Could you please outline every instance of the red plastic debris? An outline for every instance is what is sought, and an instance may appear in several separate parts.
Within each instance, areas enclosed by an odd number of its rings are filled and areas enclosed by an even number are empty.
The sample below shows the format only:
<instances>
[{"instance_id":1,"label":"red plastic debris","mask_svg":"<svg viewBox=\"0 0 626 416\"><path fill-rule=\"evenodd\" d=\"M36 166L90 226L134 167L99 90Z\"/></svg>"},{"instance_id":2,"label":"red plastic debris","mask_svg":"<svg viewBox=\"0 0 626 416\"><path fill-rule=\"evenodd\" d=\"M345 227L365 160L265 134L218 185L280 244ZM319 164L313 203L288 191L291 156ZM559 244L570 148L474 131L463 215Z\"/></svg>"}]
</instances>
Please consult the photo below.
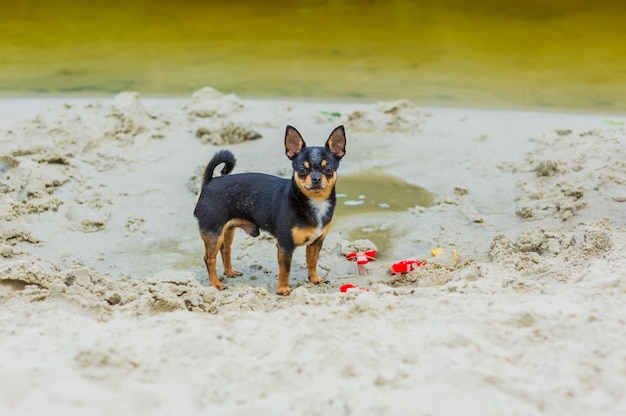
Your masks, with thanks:
<instances>
[{"instance_id":1,"label":"red plastic debris","mask_svg":"<svg viewBox=\"0 0 626 416\"><path fill-rule=\"evenodd\" d=\"M377 252L376 250L368 250L370 251L360 252L355 252L349 253L345 255L347 259L352 260L356 260L359 265L368 263L370 259L372 259L376 256Z\"/></svg>"},{"instance_id":2,"label":"red plastic debris","mask_svg":"<svg viewBox=\"0 0 626 416\"><path fill-rule=\"evenodd\" d=\"M344 293L348 291L350 289L356 289L369 292L369 289L358 287L355 286L351 284L346 284L344 285L343 285L339 288L340 292Z\"/></svg>"},{"instance_id":3,"label":"red plastic debris","mask_svg":"<svg viewBox=\"0 0 626 416\"><path fill-rule=\"evenodd\" d=\"M392 264L389 271L392 274L405 273L409 272L413 270L417 267L421 267L426 265L425 261L414 259L404 259L406 260L401 260Z\"/></svg>"}]
</instances>

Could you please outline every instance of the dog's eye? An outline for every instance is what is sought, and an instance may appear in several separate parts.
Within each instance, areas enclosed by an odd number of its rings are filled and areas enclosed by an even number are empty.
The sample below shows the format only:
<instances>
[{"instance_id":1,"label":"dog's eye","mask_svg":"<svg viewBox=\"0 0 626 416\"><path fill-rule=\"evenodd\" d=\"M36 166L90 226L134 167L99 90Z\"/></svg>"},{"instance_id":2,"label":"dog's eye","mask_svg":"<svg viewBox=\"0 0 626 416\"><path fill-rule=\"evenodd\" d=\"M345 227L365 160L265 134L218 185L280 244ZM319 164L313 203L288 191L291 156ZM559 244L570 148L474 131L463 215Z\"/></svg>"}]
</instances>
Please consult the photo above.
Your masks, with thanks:
<instances>
[{"instance_id":1,"label":"dog's eye","mask_svg":"<svg viewBox=\"0 0 626 416\"><path fill-rule=\"evenodd\" d=\"M329 175L329 176L333 174L334 170L332 167L328 166L327 165L324 169L324 174Z\"/></svg>"},{"instance_id":2,"label":"dog's eye","mask_svg":"<svg viewBox=\"0 0 626 416\"><path fill-rule=\"evenodd\" d=\"M308 172L306 168L302 167L300 167L297 171L297 173L301 176L305 176L307 173Z\"/></svg>"}]
</instances>

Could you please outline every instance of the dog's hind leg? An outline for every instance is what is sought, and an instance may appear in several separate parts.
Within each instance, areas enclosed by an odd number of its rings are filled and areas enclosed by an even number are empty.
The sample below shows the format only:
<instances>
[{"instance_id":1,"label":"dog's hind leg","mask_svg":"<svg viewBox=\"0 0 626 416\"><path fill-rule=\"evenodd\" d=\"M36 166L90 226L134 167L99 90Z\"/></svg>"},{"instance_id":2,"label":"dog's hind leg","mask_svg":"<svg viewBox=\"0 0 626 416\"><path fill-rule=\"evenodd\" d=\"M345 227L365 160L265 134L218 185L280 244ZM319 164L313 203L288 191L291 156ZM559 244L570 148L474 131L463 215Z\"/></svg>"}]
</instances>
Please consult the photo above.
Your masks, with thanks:
<instances>
[{"instance_id":1,"label":"dog's hind leg","mask_svg":"<svg viewBox=\"0 0 626 416\"><path fill-rule=\"evenodd\" d=\"M221 243L220 236L209 232L202 232L201 230L200 234L205 246L204 262L207 268L210 285L220 290L228 288L219 280L216 269L216 259Z\"/></svg>"},{"instance_id":2,"label":"dog's hind leg","mask_svg":"<svg viewBox=\"0 0 626 416\"><path fill-rule=\"evenodd\" d=\"M231 259L231 247L234 237L235 227L228 225L224 227L222 243L220 250L222 260L224 268L224 272L227 277L233 277L240 276L243 274L238 271L233 269Z\"/></svg>"}]
</instances>

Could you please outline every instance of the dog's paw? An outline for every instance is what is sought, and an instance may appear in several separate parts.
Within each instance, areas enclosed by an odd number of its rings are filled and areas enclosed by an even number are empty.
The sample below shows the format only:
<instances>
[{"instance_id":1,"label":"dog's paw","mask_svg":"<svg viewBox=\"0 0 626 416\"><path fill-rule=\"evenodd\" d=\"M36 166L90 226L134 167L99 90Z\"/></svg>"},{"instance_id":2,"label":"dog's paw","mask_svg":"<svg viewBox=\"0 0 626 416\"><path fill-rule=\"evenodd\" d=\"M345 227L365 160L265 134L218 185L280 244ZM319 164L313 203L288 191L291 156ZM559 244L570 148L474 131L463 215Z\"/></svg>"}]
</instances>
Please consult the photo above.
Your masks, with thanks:
<instances>
[{"instance_id":1,"label":"dog's paw","mask_svg":"<svg viewBox=\"0 0 626 416\"><path fill-rule=\"evenodd\" d=\"M218 282L214 284L212 283L211 282L211 286L215 288L220 291L228 289L228 286L218 281Z\"/></svg>"},{"instance_id":2,"label":"dog's paw","mask_svg":"<svg viewBox=\"0 0 626 416\"><path fill-rule=\"evenodd\" d=\"M278 287L277 290L277 294L280 295L286 296L290 295L292 291L290 287L289 286L286 286L282 287Z\"/></svg>"},{"instance_id":3,"label":"dog's paw","mask_svg":"<svg viewBox=\"0 0 626 416\"><path fill-rule=\"evenodd\" d=\"M225 270L224 272L227 277L232 278L243 275L241 274L243 273L234 269L227 269L229 270Z\"/></svg>"},{"instance_id":4,"label":"dog's paw","mask_svg":"<svg viewBox=\"0 0 626 416\"><path fill-rule=\"evenodd\" d=\"M309 277L309 282L316 285L322 283L328 283L328 281L318 276L319 277Z\"/></svg>"}]
</instances>

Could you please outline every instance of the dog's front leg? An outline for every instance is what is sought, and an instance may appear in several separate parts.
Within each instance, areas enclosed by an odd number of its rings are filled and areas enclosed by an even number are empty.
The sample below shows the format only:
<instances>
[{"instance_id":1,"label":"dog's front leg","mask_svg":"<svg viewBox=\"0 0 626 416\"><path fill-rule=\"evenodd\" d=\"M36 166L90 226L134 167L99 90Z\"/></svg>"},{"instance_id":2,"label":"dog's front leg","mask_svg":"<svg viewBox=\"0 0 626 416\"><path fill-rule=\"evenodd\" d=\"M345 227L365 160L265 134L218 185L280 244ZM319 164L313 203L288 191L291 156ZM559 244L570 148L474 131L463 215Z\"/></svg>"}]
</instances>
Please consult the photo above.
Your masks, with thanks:
<instances>
[{"instance_id":1,"label":"dog's front leg","mask_svg":"<svg viewBox=\"0 0 626 416\"><path fill-rule=\"evenodd\" d=\"M288 295L291 293L291 289L289 283L290 272L293 252L293 248L289 249L278 246L278 267L279 265L278 277L277 294L282 295Z\"/></svg>"},{"instance_id":2,"label":"dog's front leg","mask_svg":"<svg viewBox=\"0 0 626 416\"><path fill-rule=\"evenodd\" d=\"M326 282L326 280L320 277L317 272L317 265L320 251L322 247L324 238L320 237L315 241L307 246L306 247L306 260L308 272L308 276L310 283L317 284Z\"/></svg>"}]
</instances>

